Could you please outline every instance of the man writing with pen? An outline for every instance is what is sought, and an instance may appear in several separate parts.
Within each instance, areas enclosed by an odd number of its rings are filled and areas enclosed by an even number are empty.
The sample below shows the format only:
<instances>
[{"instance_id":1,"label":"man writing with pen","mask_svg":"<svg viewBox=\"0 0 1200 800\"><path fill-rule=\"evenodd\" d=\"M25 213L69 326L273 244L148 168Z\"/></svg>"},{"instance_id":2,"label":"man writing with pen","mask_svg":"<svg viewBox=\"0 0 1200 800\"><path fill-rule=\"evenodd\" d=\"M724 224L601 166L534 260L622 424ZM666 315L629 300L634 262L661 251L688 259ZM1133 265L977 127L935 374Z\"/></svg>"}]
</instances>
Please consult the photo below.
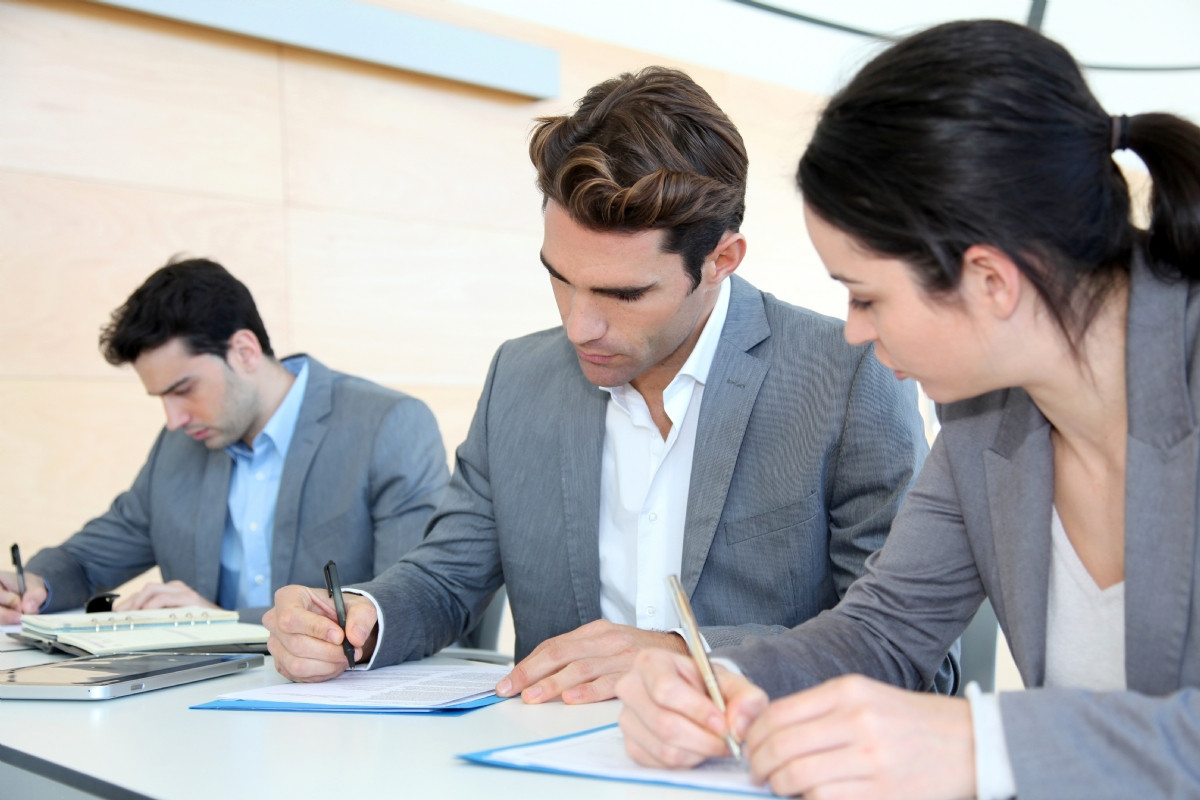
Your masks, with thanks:
<instances>
[{"instance_id":1,"label":"man writing with pen","mask_svg":"<svg viewBox=\"0 0 1200 800\"><path fill-rule=\"evenodd\" d=\"M517 665L497 690L535 703L559 697L572 704L607 699L639 649L684 647L664 577L679 573L707 641L714 646L781 631L830 608L862 572L864 559L879 546L926 449L912 387L898 383L866 349L847 346L838 322L780 302L733 275L747 252L742 226L748 157L736 128L702 88L678 70L650 68L593 86L572 115L538 119L529 145L545 207L541 257L563 326L504 343L494 357L467 439L458 449L452 481L422 543L385 573L346 594L346 634L361 665L380 666L430 655L473 628L496 589L506 586L515 624ZM295 680L325 680L347 669L333 605L323 588L281 588L264 620L278 671Z\"/></svg>"},{"instance_id":2,"label":"man writing with pen","mask_svg":"<svg viewBox=\"0 0 1200 800\"><path fill-rule=\"evenodd\" d=\"M152 274L117 310L100 338L105 357L113 365L130 363L149 394L162 398L167 420L133 486L115 499L110 509L59 546L44 549L28 561L24 574L0 572L0 623L15 623L22 613L51 612L81 607L92 593L116 587L157 564L164 579L120 600L114 610L209 605L238 611L242 621L259 622L275 588L291 582L320 580L322 563L336 558L346 580L364 580L383 570L419 540L448 478L440 434L430 410L419 400L328 368L307 354L277 359L249 289L220 265L202 258L171 262Z\"/></svg>"}]
</instances>

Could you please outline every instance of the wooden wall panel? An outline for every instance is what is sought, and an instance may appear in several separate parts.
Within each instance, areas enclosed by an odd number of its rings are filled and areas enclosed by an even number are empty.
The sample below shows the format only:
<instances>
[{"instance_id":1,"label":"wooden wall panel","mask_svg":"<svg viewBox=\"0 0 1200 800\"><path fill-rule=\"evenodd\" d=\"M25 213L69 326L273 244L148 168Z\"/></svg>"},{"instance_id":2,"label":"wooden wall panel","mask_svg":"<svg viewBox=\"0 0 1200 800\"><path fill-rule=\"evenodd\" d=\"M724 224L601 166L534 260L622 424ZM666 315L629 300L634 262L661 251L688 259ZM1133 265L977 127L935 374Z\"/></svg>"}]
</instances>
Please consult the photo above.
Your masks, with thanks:
<instances>
[{"instance_id":1,"label":"wooden wall panel","mask_svg":"<svg viewBox=\"0 0 1200 800\"><path fill-rule=\"evenodd\" d=\"M288 51L284 64L284 124L287 136L287 180L289 201L298 206L367 212L415 221L431 221L540 232L539 198L533 186L533 172L526 155L525 133L539 104L500 93L466 87L447 81L339 61L330 57Z\"/></svg>"},{"instance_id":2,"label":"wooden wall panel","mask_svg":"<svg viewBox=\"0 0 1200 800\"><path fill-rule=\"evenodd\" d=\"M0 13L0 168L279 201L282 189L278 47L136 14L77 2L3 0Z\"/></svg>"},{"instance_id":3,"label":"wooden wall panel","mask_svg":"<svg viewBox=\"0 0 1200 800\"><path fill-rule=\"evenodd\" d=\"M247 284L256 298L269 333L286 348L290 320L286 305L284 210L277 205L215 198L211 196L129 188L102 183L0 171L0 285L16 289L0 293L0 340L22 344L0 350L0 377L111 377L113 370L97 352L98 332L112 313L150 273L176 253L217 258Z\"/></svg>"},{"instance_id":4,"label":"wooden wall panel","mask_svg":"<svg viewBox=\"0 0 1200 800\"><path fill-rule=\"evenodd\" d=\"M482 229L476 226L421 223L390 218L294 209L290 216L291 300L293 334L298 346L346 370L369 375L388 384L481 385L494 350L505 339L559 324L547 276L538 259L541 235Z\"/></svg>"},{"instance_id":5,"label":"wooden wall panel","mask_svg":"<svg viewBox=\"0 0 1200 800\"><path fill-rule=\"evenodd\" d=\"M161 402L146 395L139 382L135 380L2 380L0 386L0 492L0 503L9 535L30 555L41 547L57 543L93 517L107 510L116 494L130 487L164 421Z\"/></svg>"}]
</instances>

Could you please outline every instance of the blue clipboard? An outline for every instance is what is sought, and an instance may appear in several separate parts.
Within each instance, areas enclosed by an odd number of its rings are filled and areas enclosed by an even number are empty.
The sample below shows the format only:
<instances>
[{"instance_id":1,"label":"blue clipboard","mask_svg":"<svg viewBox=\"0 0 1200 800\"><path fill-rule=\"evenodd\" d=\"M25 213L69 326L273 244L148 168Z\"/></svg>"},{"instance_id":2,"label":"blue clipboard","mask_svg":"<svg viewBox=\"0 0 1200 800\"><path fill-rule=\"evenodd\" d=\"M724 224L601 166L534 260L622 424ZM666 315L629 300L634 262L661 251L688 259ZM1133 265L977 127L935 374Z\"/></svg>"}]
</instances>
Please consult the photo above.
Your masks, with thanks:
<instances>
[{"instance_id":1,"label":"blue clipboard","mask_svg":"<svg viewBox=\"0 0 1200 800\"><path fill-rule=\"evenodd\" d=\"M231 699L220 699L191 706L192 709L213 710L299 712L378 714L432 714L442 716L456 716L509 699L493 695L449 705L434 707L402 707L335 705L247 700Z\"/></svg>"},{"instance_id":2,"label":"blue clipboard","mask_svg":"<svg viewBox=\"0 0 1200 800\"><path fill-rule=\"evenodd\" d=\"M571 734L532 742L457 755L463 760L482 765L542 773L594 778L613 781L705 791L714 793L774 797L768 789L749 786L743 788L735 786L725 787L716 787L697 784L688 770L671 771L645 768L645 777L615 776L602 771L598 768L593 770L557 767L549 764L516 764L497 758L498 754L513 750L528 748L601 734L616 728L616 723Z\"/></svg>"}]
</instances>

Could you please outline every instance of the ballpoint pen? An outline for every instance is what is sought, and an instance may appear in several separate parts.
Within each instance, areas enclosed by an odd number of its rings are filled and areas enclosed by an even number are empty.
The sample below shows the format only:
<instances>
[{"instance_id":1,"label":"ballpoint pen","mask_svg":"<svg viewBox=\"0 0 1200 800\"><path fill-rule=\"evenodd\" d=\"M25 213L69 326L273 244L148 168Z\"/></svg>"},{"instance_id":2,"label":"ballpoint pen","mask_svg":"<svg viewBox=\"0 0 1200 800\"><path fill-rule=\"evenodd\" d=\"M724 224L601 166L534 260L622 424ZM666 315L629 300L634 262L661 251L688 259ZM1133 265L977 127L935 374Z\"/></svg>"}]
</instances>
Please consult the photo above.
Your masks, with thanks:
<instances>
[{"instance_id":1,"label":"ballpoint pen","mask_svg":"<svg viewBox=\"0 0 1200 800\"><path fill-rule=\"evenodd\" d=\"M18 593L22 599L26 591L26 585L25 576L20 554L19 545L15 543L11 547L12 562L16 573L18 589Z\"/></svg>"},{"instance_id":2,"label":"ballpoint pen","mask_svg":"<svg viewBox=\"0 0 1200 800\"><path fill-rule=\"evenodd\" d=\"M335 562L331 560L324 566L324 573L327 589L334 603L338 623L343 633L342 647L347 659L349 670L354 670L354 648L349 642L346 633L346 614L344 600L342 596L342 590Z\"/></svg>"},{"instance_id":3,"label":"ballpoint pen","mask_svg":"<svg viewBox=\"0 0 1200 800\"><path fill-rule=\"evenodd\" d=\"M692 658L698 669L710 697L722 714L726 713L726 706L717 684L716 678L699 633L699 628L687 597L677 575L671 574L666 579L670 590L683 628L688 649ZM726 743L734 757L741 760L742 754L741 747L730 731L725 734Z\"/></svg>"}]
</instances>

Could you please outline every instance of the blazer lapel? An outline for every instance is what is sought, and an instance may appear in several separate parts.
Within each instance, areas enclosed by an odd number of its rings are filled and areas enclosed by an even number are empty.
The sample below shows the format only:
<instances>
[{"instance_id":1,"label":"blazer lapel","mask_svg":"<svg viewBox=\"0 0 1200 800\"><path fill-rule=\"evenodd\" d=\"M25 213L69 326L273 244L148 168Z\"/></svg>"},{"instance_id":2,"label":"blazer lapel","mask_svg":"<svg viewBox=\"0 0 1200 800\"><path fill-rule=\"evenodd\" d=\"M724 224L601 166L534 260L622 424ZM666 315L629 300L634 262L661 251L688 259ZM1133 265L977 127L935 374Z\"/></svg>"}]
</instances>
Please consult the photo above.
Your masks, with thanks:
<instances>
[{"instance_id":1,"label":"blazer lapel","mask_svg":"<svg viewBox=\"0 0 1200 800\"><path fill-rule=\"evenodd\" d=\"M690 598L696 587L722 514L740 448L759 390L768 371L768 364L746 352L770 336L761 293L735 275L731 280L731 296L725 323L704 390L697 430L690 480L681 569L681 584Z\"/></svg>"},{"instance_id":2,"label":"blazer lapel","mask_svg":"<svg viewBox=\"0 0 1200 800\"><path fill-rule=\"evenodd\" d=\"M328 418L332 409L333 376L330 371L313 358L307 357L308 381L294 433L284 463L276 503L271 555L272 589L276 589L283 585L282 580L290 574L301 523L301 503L307 477L316 453L328 430Z\"/></svg>"},{"instance_id":3,"label":"blazer lapel","mask_svg":"<svg viewBox=\"0 0 1200 800\"><path fill-rule=\"evenodd\" d=\"M561 496L571 584L581 625L600 618L599 537L601 466L608 394L587 381L575 365L564 391L560 421L563 447L559 455L561 474Z\"/></svg>"},{"instance_id":4,"label":"blazer lapel","mask_svg":"<svg viewBox=\"0 0 1200 800\"><path fill-rule=\"evenodd\" d=\"M996 563L1004 608L998 610L1012 645L1020 673L1027 686L1039 686L1044 681L1047 601L1051 548L1050 526L1053 503L1053 455L1049 425L1024 390L1012 389L1009 393L998 433L992 448L984 452L984 466Z\"/></svg>"},{"instance_id":5,"label":"blazer lapel","mask_svg":"<svg viewBox=\"0 0 1200 800\"><path fill-rule=\"evenodd\" d=\"M208 453L200 488L194 539L195 567L193 588L202 596L216 603L218 597L221 553L228 511L228 498L233 459L224 450Z\"/></svg>"},{"instance_id":6,"label":"blazer lapel","mask_svg":"<svg viewBox=\"0 0 1200 800\"><path fill-rule=\"evenodd\" d=\"M1136 263L1131 284L1127 345L1127 370L1129 433L1127 440L1125 530L1126 677L1128 688L1154 695L1171 692L1179 687L1193 587L1197 529L1195 515L1198 458L1200 450L1187 379L1187 347L1195 332L1186 320L1188 284L1166 284L1153 278L1141 263Z\"/></svg>"}]
</instances>

